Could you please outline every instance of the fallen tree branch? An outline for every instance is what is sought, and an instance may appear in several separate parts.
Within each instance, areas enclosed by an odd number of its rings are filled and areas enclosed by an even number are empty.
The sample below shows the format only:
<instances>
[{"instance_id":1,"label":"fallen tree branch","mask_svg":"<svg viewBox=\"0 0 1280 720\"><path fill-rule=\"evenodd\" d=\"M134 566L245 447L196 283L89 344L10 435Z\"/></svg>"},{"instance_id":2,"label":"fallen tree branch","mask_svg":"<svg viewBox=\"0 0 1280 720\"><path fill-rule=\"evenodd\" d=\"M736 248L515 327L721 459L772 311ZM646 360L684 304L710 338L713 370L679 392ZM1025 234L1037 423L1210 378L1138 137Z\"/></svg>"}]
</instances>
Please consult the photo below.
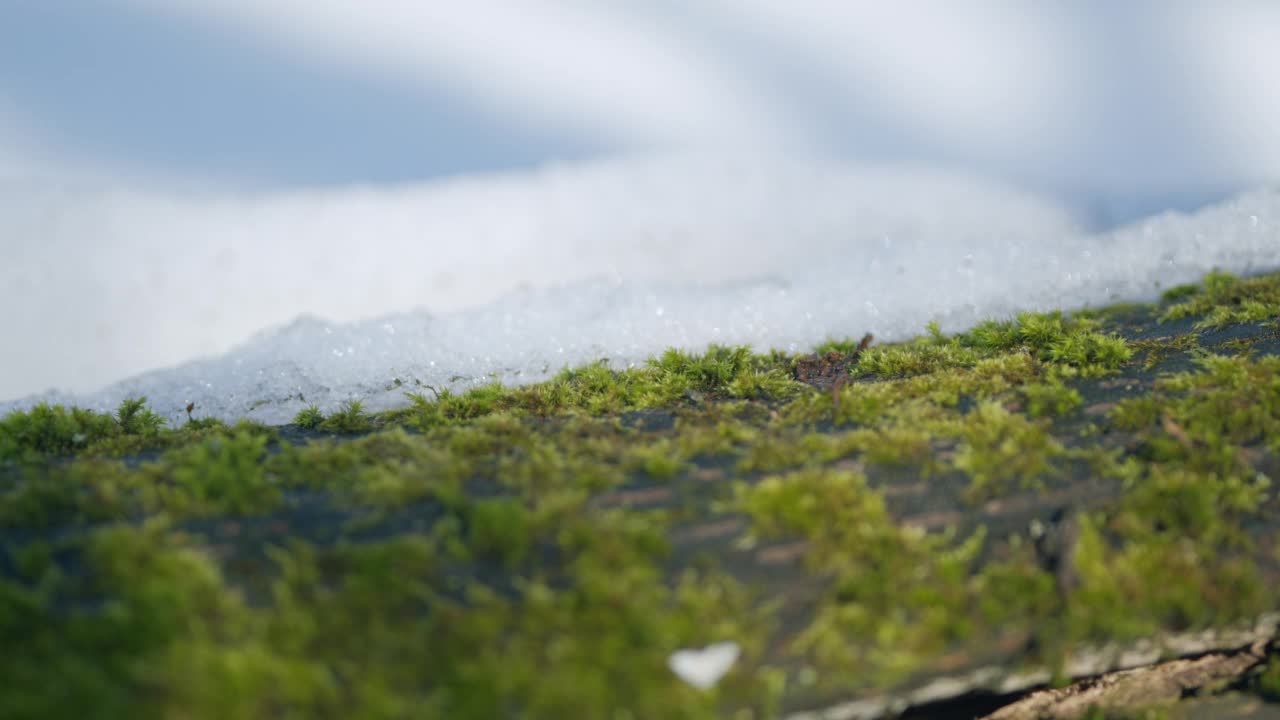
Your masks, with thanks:
<instances>
[{"instance_id":1,"label":"fallen tree branch","mask_svg":"<svg viewBox=\"0 0 1280 720\"><path fill-rule=\"evenodd\" d=\"M1134 709L1173 704L1188 693L1220 687L1237 679L1266 659L1267 645L1266 641L1258 641L1246 647L1232 652L1216 652L1194 658L1173 660L1145 667L1113 672L1080 681L1066 687L1038 691L987 716L984 720L1072 720L1083 717L1094 707L1105 710Z\"/></svg>"}]
</instances>

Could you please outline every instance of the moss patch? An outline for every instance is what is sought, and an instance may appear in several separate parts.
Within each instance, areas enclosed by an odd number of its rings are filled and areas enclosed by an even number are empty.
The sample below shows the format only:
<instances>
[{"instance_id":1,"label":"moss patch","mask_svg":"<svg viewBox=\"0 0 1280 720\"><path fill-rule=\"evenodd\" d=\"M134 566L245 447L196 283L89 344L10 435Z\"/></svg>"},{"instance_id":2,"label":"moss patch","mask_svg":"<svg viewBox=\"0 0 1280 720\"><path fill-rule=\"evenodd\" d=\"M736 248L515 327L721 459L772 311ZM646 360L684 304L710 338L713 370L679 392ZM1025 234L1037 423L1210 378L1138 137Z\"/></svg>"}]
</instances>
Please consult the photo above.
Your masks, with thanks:
<instances>
[{"instance_id":1,"label":"moss patch","mask_svg":"<svg viewBox=\"0 0 1280 720\"><path fill-rule=\"evenodd\" d=\"M1279 609L1271 589L1280 583L1280 512L1272 482L1280 466L1280 339L1256 307L1269 307L1278 275L1240 280L1215 274L1153 306L1021 315L948 337L937 331L895 346L834 339L805 357L716 346L701 354L671 350L639 367L620 370L600 364L565 370L547 382L513 389L494 384L457 394L428 388L400 410L370 415L355 401L327 417L312 407L281 429L198 420L167 429L139 398L111 415L45 405L0 419L0 674L14 690L0 695L0 717L690 717L764 717L913 687L979 667L1056 667L1089 645L1225 625ZM731 639L742 655L715 688L698 691L667 668L672 652Z\"/></svg>"},{"instance_id":2,"label":"moss patch","mask_svg":"<svg viewBox=\"0 0 1280 720\"><path fill-rule=\"evenodd\" d=\"M1201 285L1176 288L1166 293L1165 298L1172 303L1161 316L1164 320L1197 317L1196 328L1219 328L1229 325L1254 322L1269 322L1273 328L1280 315L1280 278L1270 274L1242 280L1228 273L1216 272L1206 277Z\"/></svg>"}]
</instances>

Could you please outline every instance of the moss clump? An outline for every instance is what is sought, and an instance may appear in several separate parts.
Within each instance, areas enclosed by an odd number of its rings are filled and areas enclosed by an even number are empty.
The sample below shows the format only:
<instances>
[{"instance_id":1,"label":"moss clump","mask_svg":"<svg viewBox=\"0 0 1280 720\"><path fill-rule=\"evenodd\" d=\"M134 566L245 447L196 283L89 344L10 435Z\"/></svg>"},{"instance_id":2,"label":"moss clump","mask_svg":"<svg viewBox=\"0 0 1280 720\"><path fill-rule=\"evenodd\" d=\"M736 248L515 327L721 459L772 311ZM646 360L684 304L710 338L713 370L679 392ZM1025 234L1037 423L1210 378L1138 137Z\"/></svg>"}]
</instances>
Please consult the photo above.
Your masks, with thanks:
<instances>
[{"instance_id":1,"label":"moss clump","mask_svg":"<svg viewBox=\"0 0 1280 720\"><path fill-rule=\"evenodd\" d=\"M313 404L299 411L295 416L293 422L301 428L314 430L319 428L324 422L326 418L317 405Z\"/></svg>"},{"instance_id":2,"label":"moss clump","mask_svg":"<svg viewBox=\"0 0 1280 720\"><path fill-rule=\"evenodd\" d=\"M1256 681L1258 689L1263 696L1273 702L1280 701L1280 658L1273 657L1268 663Z\"/></svg>"},{"instance_id":3,"label":"moss clump","mask_svg":"<svg viewBox=\"0 0 1280 720\"><path fill-rule=\"evenodd\" d=\"M147 398L143 397L124 400L118 408L115 421L123 434L144 437L156 437L165 423L164 419L146 406Z\"/></svg>"},{"instance_id":4,"label":"moss clump","mask_svg":"<svg viewBox=\"0 0 1280 720\"><path fill-rule=\"evenodd\" d=\"M626 461L626 467L642 470L647 476L657 479L669 479L676 476L686 469L688 463L672 441L664 439L655 443L636 447Z\"/></svg>"},{"instance_id":5,"label":"moss clump","mask_svg":"<svg viewBox=\"0 0 1280 720\"><path fill-rule=\"evenodd\" d=\"M809 661L806 680L821 687L839 687L855 677L883 686L900 680L959 643L976 636L990 638L1005 632L1024 632L1030 619L1053 605L1053 582L1029 565L1025 556L1017 562L992 564L975 574L976 559L986 539L982 528L958 544L950 534L930 534L915 526L899 524L887 510L883 496L869 488L859 472L815 469L766 478L753 485L739 484L736 495L737 507L751 518L753 540L799 536L808 542L803 556L810 568L833 579L810 625L796 636L793 649Z\"/></svg>"},{"instance_id":6,"label":"moss clump","mask_svg":"<svg viewBox=\"0 0 1280 720\"><path fill-rule=\"evenodd\" d=\"M982 360L1007 352L1020 349L1040 361L1068 367L1087 377L1103 375L1114 371L1130 359L1132 352L1121 337L1099 333L1099 321L1085 316L1065 316L1060 312L1048 313L1022 313L1014 321L987 321L966 332L948 339L937 332L911 343L891 347L871 348L864 352L858 363L859 372L880 377L906 377L943 369L972 367Z\"/></svg>"},{"instance_id":7,"label":"moss clump","mask_svg":"<svg viewBox=\"0 0 1280 720\"><path fill-rule=\"evenodd\" d=\"M428 532L325 549L299 543L269 551L275 577L268 586L269 607L246 604L223 575L215 559L192 538L159 525L105 527L68 547L90 572L65 575L51 552L35 545L19 550L20 577L0 582L0 639L8 650L0 661L0 673L23 688L0 697L0 716L164 717L179 709L187 717L267 717L281 711L313 717L350 717L382 714L470 717L498 717L515 708L528 718L577 717L631 711L650 717L711 717L718 695L699 692L659 669L672 651L731 636L751 658L760 658L766 626L741 587L725 575L689 571L668 588L655 562L667 552L660 520L609 513L588 516L569 506L561 509L554 524L527 523L514 500L475 500L463 522L441 523ZM744 670L724 682L721 691L764 713L774 701L768 676ZM546 541L562 556L560 575L549 578L526 574L523 552ZM458 573L496 554L515 575L494 581ZM104 613L96 598L110 598Z\"/></svg>"},{"instance_id":8,"label":"moss clump","mask_svg":"<svg viewBox=\"0 0 1280 720\"><path fill-rule=\"evenodd\" d=\"M408 394L413 406L389 415L394 421L404 421L421 430L471 420L498 412L541 417L569 413L612 414L676 406L695 406L712 401L740 398L755 399L784 399L795 395L802 387L790 377L791 359L779 354L755 355L746 347L711 346L703 355L672 349L639 367L616 371L602 363L565 370L547 382L510 390L495 382L460 394L434 390L432 398L420 393Z\"/></svg>"},{"instance_id":9,"label":"moss clump","mask_svg":"<svg viewBox=\"0 0 1280 720\"><path fill-rule=\"evenodd\" d=\"M882 378L911 377L926 374L942 369L970 367L985 357L979 350L951 342L940 343L932 338L905 345L868 348L859 359L856 371Z\"/></svg>"},{"instance_id":10,"label":"moss clump","mask_svg":"<svg viewBox=\"0 0 1280 720\"><path fill-rule=\"evenodd\" d=\"M11 462L37 463L73 455L119 456L178 446L225 432L227 428L221 421L209 418L193 419L176 429L165 428L166 421L149 407L145 397L125 399L112 416L80 408L66 408L60 405L38 404L28 411L15 411L0 419L0 463ZM242 421L243 427L253 426L265 431L265 426Z\"/></svg>"},{"instance_id":11,"label":"moss clump","mask_svg":"<svg viewBox=\"0 0 1280 720\"><path fill-rule=\"evenodd\" d=\"M215 564L157 523L141 528L121 526L106 528L65 550L31 546L7 550L26 554L21 580L0 582L0 639L8 650L0 659L0 673L10 691L0 694L0 717L160 717L168 706L204 712L184 688L213 689L234 668L243 648L243 605L222 582ZM252 671L267 669L248 662L242 669L245 690L254 689L251 700L242 692L227 693L224 704L260 703L280 677L253 678ZM95 572L82 579L73 579L61 570L55 556L70 549ZM164 694L151 703L139 702L146 686L164 688ZM200 658L200 667L177 662ZM193 671L205 682L193 682ZM222 673L208 674L220 664Z\"/></svg>"},{"instance_id":12,"label":"moss clump","mask_svg":"<svg viewBox=\"0 0 1280 720\"><path fill-rule=\"evenodd\" d=\"M273 507L280 497L265 449L278 438L274 429L244 421L228 429L219 424L214 430L182 431L188 443L171 450L152 461L127 465L102 453L90 453L72 462L29 463L21 473L7 478L0 476L0 528L32 529L130 519L149 514L165 514L176 517L230 513L261 513ZM159 437L155 445L173 444L175 432L169 438Z\"/></svg>"},{"instance_id":13,"label":"moss clump","mask_svg":"<svg viewBox=\"0 0 1280 720\"><path fill-rule=\"evenodd\" d=\"M1079 408L1084 402L1078 390L1068 386L1059 378L1050 378L1044 382L1026 384L1019 390L1025 400L1027 412L1033 417L1060 416Z\"/></svg>"},{"instance_id":14,"label":"moss clump","mask_svg":"<svg viewBox=\"0 0 1280 720\"><path fill-rule=\"evenodd\" d=\"M51 456L63 456L82 451L92 451L124 436L131 436L140 440L155 438L164 421L145 407L146 397L124 400L114 417L79 408L66 408L60 405L38 404L30 410L13 412L0 421L0 461L28 459Z\"/></svg>"},{"instance_id":15,"label":"moss clump","mask_svg":"<svg viewBox=\"0 0 1280 720\"><path fill-rule=\"evenodd\" d=\"M209 717L769 717L913 688L977 668L1058 667L1080 647L1227 624L1278 608L1274 476L1280 445L1280 347L1270 331L1247 327L1227 338L1179 324L1156 329L1159 307L1020 315L947 338L934 326L925 338L890 346L832 340L827 359L716 346L701 354L672 350L634 368L588 365L523 388L489 384L458 394L426 387L406 408L374 415L353 402L327 417L311 406L283 430L199 419L170 430L139 400L110 415L46 406L0 419L0 674L17 690L0 695L0 716ZM667 668L672 652L730 639L743 654L714 689L697 690Z\"/></svg>"},{"instance_id":16,"label":"moss clump","mask_svg":"<svg viewBox=\"0 0 1280 720\"><path fill-rule=\"evenodd\" d=\"M698 355L671 349L650 363L653 396L646 400L656 405L666 404L701 393L735 398L780 397L792 393L794 385L775 363L753 355L748 347L731 347L713 346L704 354Z\"/></svg>"},{"instance_id":17,"label":"moss clump","mask_svg":"<svg viewBox=\"0 0 1280 720\"><path fill-rule=\"evenodd\" d=\"M275 507L281 499L280 489L263 467L268 438L263 435L240 431L226 436L213 437L195 445L171 451L159 462L148 466L147 471L156 474L156 482L147 485L154 490L155 496L148 499L148 503L172 513L187 514L233 514L263 513Z\"/></svg>"},{"instance_id":18,"label":"moss clump","mask_svg":"<svg viewBox=\"0 0 1280 720\"><path fill-rule=\"evenodd\" d=\"M1270 497L1271 481L1247 460L1248 449L1268 440L1275 424L1280 393L1275 356L1258 360L1201 355L1195 358L1197 371L1167 374L1156 382L1154 394L1121 402L1109 415L1114 428L1136 433L1134 456L1122 474L1129 489L1110 514L1084 520L1076 558L1082 586L1073 597L1079 602L1074 623L1092 637L1140 637L1160 627L1199 627L1268 610L1269 602L1255 562L1249 558L1253 542L1240 525L1261 512ZM1104 530L1124 538L1119 550L1102 538Z\"/></svg>"},{"instance_id":19,"label":"moss clump","mask_svg":"<svg viewBox=\"0 0 1280 720\"><path fill-rule=\"evenodd\" d=\"M1044 474L1052 469L1054 461L1065 453L1061 444L1049 435L1045 424L1027 420L1023 416L1011 413L995 402L983 402L972 412L961 433L962 442L957 451L954 465L971 477L970 495L979 497L993 494L1006 484L1012 482L1034 485Z\"/></svg>"},{"instance_id":20,"label":"moss clump","mask_svg":"<svg viewBox=\"0 0 1280 720\"><path fill-rule=\"evenodd\" d=\"M373 428L370 418L364 413L362 401L348 401L343 403L340 409L317 423L316 427L322 430L346 434L355 434L367 432Z\"/></svg>"},{"instance_id":21,"label":"moss clump","mask_svg":"<svg viewBox=\"0 0 1280 720\"><path fill-rule=\"evenodd\" d=\"M1211 538L1164 527L1157 521L1140 522L1140 527L1126 526L1125 544L1117 550L1102 537L1102 520L1084 517L1074 555L1078 583L1068 602L1070 635L1083 640L1128 640L1151 636L1161 629L1186 630L1249 617L1264 610L1269 602L1253 564L1239 556L1233 557Z\"/></svg>"},{"instance_id":22,"label":"moss clump","mask_svg":"<svg viewBox=\"0 0 1280 720\"><path fill-rule=\"evenodd\" d=\"M1260 358L1199 355L1193 360L1198 371L1167 374L1157 381L1153 395L1122 401L1112 412L1113 422L1122 429L1141 432L1145 451L1149 457L1163 461L1181 460L1199 468L1230 473L1243 469L1240 447L1264 444L1272 452L1280 452L1280 360L1274 356Z\"/></svg>"},{"instance_id":23,"label":"moss clump","mask_svg":"<svg viewBox=\"0 0 1280 720\"><path fill-rule=\"evenodd\" d=\"M1169 337L1135 340L1130 343L1131 347L1137 352L1145 353L1144 364L1144 370L1152 370L1168 358L1172 356L1178 356L1195 349L1199 348L1199 337L1194 334L1189 333Z\"/></svg>"},{"instance_id":24,"label":"moss clump","mask_svg":"<svg viewBox=\"0 0 1280 720\"><path fill-rule=\"evenodd\" d=\"M16 479L6 482L0 481L0 530L55 528L64 525L78 525L125 518L136 511L135 486L127 469L120 462L100 457L82 459L69 465L32 468Z\"/></svg>"},{"instance_id":25,"label":"moss clump","mask_svg":"<svg viewBox=\"0 0 1280 720\"><path fill-rule=\"evenodd\" d=\"M1269 275L1242 279L1228 273L1215 272L1208 275L1199 286L1185 286L1166 293L1164 301L1172 303L1163 313L1162 320L1196 317L1202 318L1194 326L1199 329L1218 328L1236 324L1269 321L1274 325L1280 314L1280 277Z\"/></svg>"},{"instance_id":26,"label":"moss clump","mask_svg":"<svg viewBox=\"0 0 1280 720\"><path fill-rule=\"evenodd\" d=\"M964 400L1013 399L1015 392L1032 384L1059 382L1062 376L1060 370L1037 360L1026 352L1014 351L978 360L970 367L939 367L928 373L887 379L869 378L837 388L835 392L801 396L789 404L780 415L788 422L802 424L828 420L837 424L884 425L893 420L910 416L911 421L918 423L953 416L952 411ZM881 352L893 353L903 348L895 347Z\"/></svg>"},{"instance_id":27,"label":"moss clump","mask_svg":"<svg viewBox=\"0 0 1280 720\"><path fill-rule=\"evenodd\" d=\"M1043 361L1074 368L1087 377L1103 375L1114 371L1130 359L1131 352L1123 338L1099 332L1099 322L1083 316L1067 317L1059 312L1045 314L1033 313L1022 314L1013 322L989 322L981 324L965 335L960 336L960 341L987 350L1008 350L1020 347L1025 348L1034 356Z\"/></svg>"}]
</instances>

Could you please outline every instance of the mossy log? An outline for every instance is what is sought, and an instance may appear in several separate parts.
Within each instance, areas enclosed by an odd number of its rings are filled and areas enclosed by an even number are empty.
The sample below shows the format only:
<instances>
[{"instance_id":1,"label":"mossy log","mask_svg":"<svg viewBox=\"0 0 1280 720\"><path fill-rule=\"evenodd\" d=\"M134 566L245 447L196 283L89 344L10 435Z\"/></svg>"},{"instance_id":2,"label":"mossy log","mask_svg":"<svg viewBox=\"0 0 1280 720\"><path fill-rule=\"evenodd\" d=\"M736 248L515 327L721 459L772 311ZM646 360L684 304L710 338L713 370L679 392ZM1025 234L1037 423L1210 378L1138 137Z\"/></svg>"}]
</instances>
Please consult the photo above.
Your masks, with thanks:
<instances>
[{"instance_id":1,"label":"mossy log","mask_svg":"<svg viewBox=\"0 0 1280 720\"><path fill-rule=\"evenodd\" d=\"M1018 316L947 338L935 329L909 343L882 346L859 334L800 356L715 346L700 356L672 350L635 369L583 366L536 385L411 395L404 409L369 416L356 402L329 416L309 407L290 425L227 424L197 417L171 430L139 398L112 416L43 405L0 422L0 717L872 718L914 712L923 717L974 717L1038 687L1175 658L1250 647L1256 661L1214 681L1269 698L1280 692L1280 663L1272 650L1280 602L1280 326L1280 274L1241 279L1217 273L1154 304ZM724 677L690 683L671 670L673 653L731 642L735 650Z\"/></svg>"}]
</instances>

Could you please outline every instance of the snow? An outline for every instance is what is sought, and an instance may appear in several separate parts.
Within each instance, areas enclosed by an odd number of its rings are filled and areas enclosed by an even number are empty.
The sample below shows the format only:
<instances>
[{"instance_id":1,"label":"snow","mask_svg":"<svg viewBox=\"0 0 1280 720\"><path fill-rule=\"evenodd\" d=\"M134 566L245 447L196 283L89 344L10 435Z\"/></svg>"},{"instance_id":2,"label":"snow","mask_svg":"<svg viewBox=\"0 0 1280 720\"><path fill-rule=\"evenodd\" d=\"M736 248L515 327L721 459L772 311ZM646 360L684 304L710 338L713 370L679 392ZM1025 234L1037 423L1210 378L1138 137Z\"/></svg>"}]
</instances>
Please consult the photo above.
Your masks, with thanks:
<instances>
[{"instance_id":1,"label":"snow","mask_svg":"<svg viewBox=\"0 0 1280 720\"><path fill-rule=\"evenodd\" d=\"M696 649L682 649L675 652L668 658L669 669L680 678L692 686L701 690L707 690L715 686L719 681L732 667L740 657L741 647L734 641L724 641Z\"/></svg>"},{"instance_id":2,"label":"snow","mask_svg":"<svg viewBox=\"0 0 1280 720\"><path fill-rule=\"evenodd\" d=\"M111 411L123 398L146 394L157 411L178 423L192 401L197 415L285 422L309 403L329 411L348 399L362 399L371 410L405 404L405 391L539 380L565 367L605 358L621 368L672 346L699 350L714 342L805 351L828 337L858 337L869 331L882 341L910 338L936 319L947 332L1026 309L1069 308L1156 297L1161 290L1217 269L1247 273L1280 268L1280 190L1261 188L1190 216L1169 213L1104 233L1087 233L1067 207L1036 195L962 176L921 169L834 166L801 158L684 156L631 158L392 189L359 188L301 193L238 195L146 188L98 193L82 188L14 197L0 232L19 240L0 248L0 305L12 310L6 378L40 377L66 390L29 394L33 386L0 385L0 413L46 400Z\"/></svg>"}]
</instances>

